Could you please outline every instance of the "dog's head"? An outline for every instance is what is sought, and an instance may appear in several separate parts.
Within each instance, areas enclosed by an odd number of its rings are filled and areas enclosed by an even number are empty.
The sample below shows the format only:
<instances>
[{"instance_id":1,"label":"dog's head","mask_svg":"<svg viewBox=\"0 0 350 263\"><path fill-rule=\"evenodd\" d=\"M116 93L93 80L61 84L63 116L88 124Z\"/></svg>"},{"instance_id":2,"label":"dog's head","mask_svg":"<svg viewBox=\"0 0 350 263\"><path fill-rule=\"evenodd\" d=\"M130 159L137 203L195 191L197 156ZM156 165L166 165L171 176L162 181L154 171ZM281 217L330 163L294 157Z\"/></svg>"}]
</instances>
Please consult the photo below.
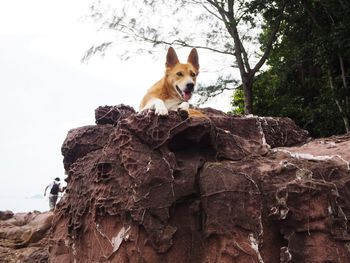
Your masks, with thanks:
<instances>
[{"instance_id":1,"label":"dog's head","mask_svg":"<svg viewBox=\"0 0 350 263\"><path fill-rule=\"evenodd\" d=\"M199 72L199 65L198 54L195 48L192 49L188 57L187 63L183 64L179 62L177 55L174 49L170 47L167 54L166 61L166 77L165 79L169 87L171 93L175 95L185 101L188 101L191 97L196 83L196 79Z\"/></svg>"}]
</instances>

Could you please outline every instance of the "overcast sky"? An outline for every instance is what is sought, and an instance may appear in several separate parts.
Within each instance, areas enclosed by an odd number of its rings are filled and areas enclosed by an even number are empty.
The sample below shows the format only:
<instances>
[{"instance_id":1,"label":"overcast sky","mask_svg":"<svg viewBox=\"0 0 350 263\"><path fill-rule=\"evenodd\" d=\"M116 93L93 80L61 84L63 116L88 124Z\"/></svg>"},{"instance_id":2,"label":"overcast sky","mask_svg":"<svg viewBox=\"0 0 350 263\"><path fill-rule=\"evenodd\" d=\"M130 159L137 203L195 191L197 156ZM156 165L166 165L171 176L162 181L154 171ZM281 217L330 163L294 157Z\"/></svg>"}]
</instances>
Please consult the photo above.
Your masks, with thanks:
<instances>
[{"instance_id":1,"label":"overcast sky","mask_svg":"<svg viewBox=\"0 0 350 263\"><path fill-rule=\"evenodd\" d=\"M164 69L164 58L158 60L143 55L124 63L112 55L104 58L95 57L87 64L81 64L80 60L86 50L99 38L95 26L80 19L88 12L90 0L59 1L37 0L12 0L0 2L0 108L1 118L0 141L0 210L8 209L4 196L29 196L43 193L44 188L55 177L64 178L64 173L60 148L69 129L81 126L94 124L94 109L101 105L116 105L122 103L137 107L145 91L162 76ZM222 110L229 110L229 98L214 101L210 104ZM199 78L206 79L205 71L210 65L210 58L205 59L199 50L200 62L208 65L201 74ZM189 49L179 51L180 60L186 60Z\"/></svg>"}]
</instances>

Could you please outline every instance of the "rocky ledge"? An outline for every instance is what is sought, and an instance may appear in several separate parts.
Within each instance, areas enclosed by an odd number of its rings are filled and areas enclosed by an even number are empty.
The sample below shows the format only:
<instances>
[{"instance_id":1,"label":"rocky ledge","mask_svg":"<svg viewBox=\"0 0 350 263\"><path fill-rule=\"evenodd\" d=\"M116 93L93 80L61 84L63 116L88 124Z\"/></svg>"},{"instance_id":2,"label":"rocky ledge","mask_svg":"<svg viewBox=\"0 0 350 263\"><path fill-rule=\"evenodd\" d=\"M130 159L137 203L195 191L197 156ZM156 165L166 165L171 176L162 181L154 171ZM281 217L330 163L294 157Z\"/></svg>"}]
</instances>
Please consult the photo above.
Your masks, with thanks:
<instances>
[{"instance_id":1,"label":"rocky ledge","mask_svg":"<svg viewBox=\"0 0 350 263\"><path fill-rule=\"evenodd\" d=\"M95 112L97 125L83 127L71 130L63 144L64 166L68 175L66 193L55 212L47 246L44 251L51 262L160 262L269 262L350 262L350 237L348 228L350 212L350 174L349 169L350 153L350 136L346 135L319 140L311 140L306 132L295 125L293 121L287 118L236 117L209 108L202 110L209 118L187 118L175 112L166 117L158 117L151 111L136 113L127 105L99 107Z\"/></svg>"}]
</instances>

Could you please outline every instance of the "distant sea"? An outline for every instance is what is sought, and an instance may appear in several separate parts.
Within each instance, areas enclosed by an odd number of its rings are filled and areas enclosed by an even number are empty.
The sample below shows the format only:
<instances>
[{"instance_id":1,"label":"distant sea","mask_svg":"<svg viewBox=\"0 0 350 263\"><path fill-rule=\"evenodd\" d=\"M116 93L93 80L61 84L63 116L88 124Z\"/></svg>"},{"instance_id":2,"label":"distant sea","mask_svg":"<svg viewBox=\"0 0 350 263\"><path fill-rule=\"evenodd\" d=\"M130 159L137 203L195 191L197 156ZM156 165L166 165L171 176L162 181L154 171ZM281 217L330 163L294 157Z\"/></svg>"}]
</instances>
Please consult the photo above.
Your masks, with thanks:
<instances>
[{"instance_id":1,"label":"distant sea","mask_svg":"<svg viewBox=\"0 0 350 263\"><path fill-rule=\"evenodd\" d=\"M0 196L0 211L9 210L10 210L15 213L24 212L31 212L35 210L43 212L49 210L49 203L48 198L43 196L44 195L36 195L34 196L29 197L7 196Z\"/></svg>"}]
</instances>

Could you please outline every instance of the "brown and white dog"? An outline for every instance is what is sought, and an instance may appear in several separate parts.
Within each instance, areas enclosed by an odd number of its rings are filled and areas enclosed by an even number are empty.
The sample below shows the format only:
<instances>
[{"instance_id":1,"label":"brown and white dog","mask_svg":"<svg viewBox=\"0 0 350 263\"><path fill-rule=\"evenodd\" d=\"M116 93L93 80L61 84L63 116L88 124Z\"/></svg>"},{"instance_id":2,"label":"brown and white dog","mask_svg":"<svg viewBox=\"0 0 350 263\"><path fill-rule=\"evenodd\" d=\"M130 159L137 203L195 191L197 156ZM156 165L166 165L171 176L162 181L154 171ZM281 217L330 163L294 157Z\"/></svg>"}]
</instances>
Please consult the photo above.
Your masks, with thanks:
<instances>
[{"instance_id":1,"label":"brown and white dog","mask_svg":"<svg viewBox=\"0 0 350 263\"><path fill-rule=\"evenodd\" d=\"M165 67L166 65L165 76L151 87L143 98L140 104L140 110L150 109L154 109L156 115L168 115L168 111L175 111L180 110L187 111L191 117L192 116L204 117L204 115L198 111L189 108L189 102L196 83L196 79L199 72L199 62L197 50L193 48L190 53L186 64L180 63L174 49L170 47L167 53Z\"/></svg>"}]
</instances>

